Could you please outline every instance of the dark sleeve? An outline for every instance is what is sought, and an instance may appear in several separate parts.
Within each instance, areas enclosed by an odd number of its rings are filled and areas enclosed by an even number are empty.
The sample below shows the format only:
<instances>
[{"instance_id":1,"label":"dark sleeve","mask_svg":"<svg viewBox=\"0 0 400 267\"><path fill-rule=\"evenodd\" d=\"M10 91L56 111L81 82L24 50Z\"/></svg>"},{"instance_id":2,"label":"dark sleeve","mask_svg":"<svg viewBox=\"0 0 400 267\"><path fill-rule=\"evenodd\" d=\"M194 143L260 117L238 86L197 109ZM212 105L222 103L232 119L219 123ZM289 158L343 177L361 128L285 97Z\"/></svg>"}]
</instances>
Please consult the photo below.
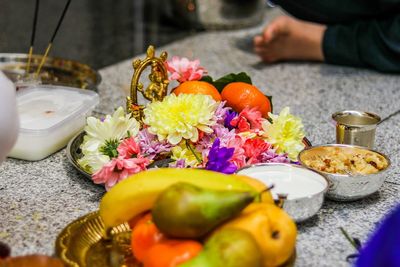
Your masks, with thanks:
<instances>
[{"instance_id":1,"label":"dark sleeve","mask_svg":"<svg viewBox=\"0 0 400 267\"><path fill-rule=\"evenodd\" d=\"M400 73L400 14L380 20L371 20L359 21L346 24L328 25L323 38L323 52L327 63L353 66L358 67L362 67L373 68L383 72L395 72Z\"/></svg>"}]
</instances>

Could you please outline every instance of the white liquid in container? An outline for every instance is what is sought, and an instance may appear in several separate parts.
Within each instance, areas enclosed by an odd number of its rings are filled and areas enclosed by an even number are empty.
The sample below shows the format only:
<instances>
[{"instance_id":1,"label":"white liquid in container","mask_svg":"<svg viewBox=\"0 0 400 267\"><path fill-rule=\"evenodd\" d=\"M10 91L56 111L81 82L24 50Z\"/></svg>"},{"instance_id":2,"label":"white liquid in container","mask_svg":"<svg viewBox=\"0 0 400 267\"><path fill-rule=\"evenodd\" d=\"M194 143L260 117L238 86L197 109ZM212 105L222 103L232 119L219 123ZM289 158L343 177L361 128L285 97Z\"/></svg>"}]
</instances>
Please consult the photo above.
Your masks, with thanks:
<instances>
[{"instance_id":1,"label":"white liquid in container","mask_svg":"<svg viewBox=\"0 0 400 267\"><path fill-rule=\"evenodd\" d=\"M17 94L17 104L20 121L20 128L17 142L9 156L27 160L38 160L42 159L64 147L71 138L79 131L83 129L86 121L86 117L99 102L99 97L95 92L91 91L66 87L45 85L38 85L38 86L22 89Z\"/></svg>"},{"instance_id":2,"label":"white liquid in container","mask_svg":"<svg viewBox=\"0 0 400 267\"><path fill-rule=\"evenodd\" d=\"M319 174L304 168L281 164L283 165L261 165L243 169L238 172L240 174L246 175L257 179L267 185L274 185L274 187L271 191L275 199L277 199L277 194L287 194L288 200L309 197L319 193L327 188L327 181L323 178Z\"/></svg>"}]
</instances>

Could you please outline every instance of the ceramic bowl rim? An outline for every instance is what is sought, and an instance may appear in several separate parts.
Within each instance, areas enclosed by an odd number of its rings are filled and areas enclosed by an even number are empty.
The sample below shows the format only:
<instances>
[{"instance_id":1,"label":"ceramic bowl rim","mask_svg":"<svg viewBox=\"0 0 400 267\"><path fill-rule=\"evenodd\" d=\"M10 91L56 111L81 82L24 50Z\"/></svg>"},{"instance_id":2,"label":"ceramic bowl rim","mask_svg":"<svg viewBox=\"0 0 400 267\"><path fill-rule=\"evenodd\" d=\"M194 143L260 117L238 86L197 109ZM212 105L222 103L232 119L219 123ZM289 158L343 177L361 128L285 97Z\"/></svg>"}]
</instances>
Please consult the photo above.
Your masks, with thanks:
<instances>
[{"instance_id":1,"label":"ceramic bowl rim","mask_svg":"<svg viewBox=\"0 0 400 267\"><path fill-rule=\"evenodd\" d=\"M315 197L316 197L322 193L324 195L328 190L331 183L325 176L318 172L314 170L300 165L289 163L257 163L255 164L249 165L241 168L236 171L235 174L240 174L239 172L243 170L260 166L283 166L292 168L292 167L305 170L305 171L309 171L315 174L320 177L324 182L325 180L325 185L323 189L316 193L306 195L301 197L289 199L284 200L287 201L296 201L306 199L311 199ZM252 179L257 179L258 181L257 177ZM250 177L252 176L247 175Z\"/></svg>"}]
</instances>

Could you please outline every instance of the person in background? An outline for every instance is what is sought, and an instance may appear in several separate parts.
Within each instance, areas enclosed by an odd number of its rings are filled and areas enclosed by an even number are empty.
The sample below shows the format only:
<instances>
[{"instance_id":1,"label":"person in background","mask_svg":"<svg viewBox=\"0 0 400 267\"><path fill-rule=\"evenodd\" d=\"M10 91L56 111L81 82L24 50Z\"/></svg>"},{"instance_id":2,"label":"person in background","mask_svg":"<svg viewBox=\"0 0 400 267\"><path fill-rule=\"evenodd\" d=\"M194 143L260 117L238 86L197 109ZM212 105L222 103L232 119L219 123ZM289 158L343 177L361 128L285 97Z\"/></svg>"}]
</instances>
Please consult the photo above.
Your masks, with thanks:
<instances>
[{"instance_id":1,"label":"person in background","mask_svg":"<svg viewBox=\"0 0 400 267\"><path fill-rule=\"evenodd\" d=\"M329 1L307 0L275 0L273 2L297 18L285 16L278 17L266 26L262 33L254 38L254 50L265 62L270 63L281 61L299 60L312 61L321 61L332 64L371 68L384 72L400 73L400 0L343 0Z\"/></svg>"},{"instance_id":2,"label":"person in background","mask_svg":"<svg viewBox=\"0 0 400 267\"><path fill-rule=\"evenodd\" d=\"M18 135L19 123L17 110L16 103L16 90L14 85L0 70L0 164L4 160L16 141Z\"/></svg>"}]
</instances>

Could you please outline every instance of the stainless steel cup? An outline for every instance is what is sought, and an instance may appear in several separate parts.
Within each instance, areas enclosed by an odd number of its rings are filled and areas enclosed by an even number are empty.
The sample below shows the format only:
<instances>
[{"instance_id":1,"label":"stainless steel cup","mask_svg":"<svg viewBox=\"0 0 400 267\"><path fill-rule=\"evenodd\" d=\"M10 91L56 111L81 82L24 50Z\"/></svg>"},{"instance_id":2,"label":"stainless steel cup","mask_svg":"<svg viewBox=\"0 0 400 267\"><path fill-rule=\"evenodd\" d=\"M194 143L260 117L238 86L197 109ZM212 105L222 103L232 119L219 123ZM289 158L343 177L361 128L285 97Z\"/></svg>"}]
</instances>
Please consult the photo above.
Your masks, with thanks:
<instances>
[{"instance_id":1,"label":"stainless steel cup","mask_svg":"<svg viewBox=\"0 0 400 267\"><path fill-rule=\"evenodd\" d=\"M359 111L349 110L337 112L332 115L332 119L336 122L336 142L339 144L348 144L366 147L372 149L374 145L374 143L376 128L381 119L378 115L372 113Z\"/></svg>"}]
</instances>

